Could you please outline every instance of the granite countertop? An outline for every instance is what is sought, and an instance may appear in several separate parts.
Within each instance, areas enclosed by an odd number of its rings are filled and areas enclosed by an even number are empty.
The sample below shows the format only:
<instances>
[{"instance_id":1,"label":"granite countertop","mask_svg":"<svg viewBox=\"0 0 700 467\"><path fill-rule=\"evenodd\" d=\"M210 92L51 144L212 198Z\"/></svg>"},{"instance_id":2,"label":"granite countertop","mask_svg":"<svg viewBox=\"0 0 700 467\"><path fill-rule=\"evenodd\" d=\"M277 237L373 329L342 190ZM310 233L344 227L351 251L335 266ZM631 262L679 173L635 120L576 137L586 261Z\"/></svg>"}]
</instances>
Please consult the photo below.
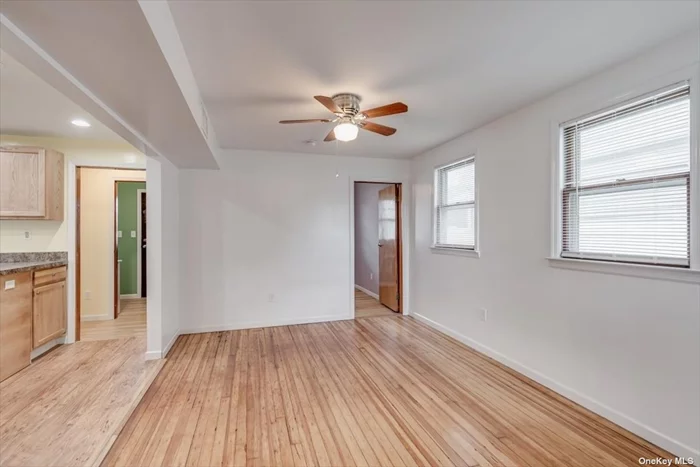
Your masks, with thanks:
<instances>
[{"instance_id":1,"label":"granite countertop","mask_svg":"<svg viewBox=\"0 0 700 467\"><path fill-rule=\"evenodd\" d=\"M35 270L40 270L67 265L67 252L43 252L39 253L0 253L0 275L4 275Z\"/></svg>"}]
</instances>

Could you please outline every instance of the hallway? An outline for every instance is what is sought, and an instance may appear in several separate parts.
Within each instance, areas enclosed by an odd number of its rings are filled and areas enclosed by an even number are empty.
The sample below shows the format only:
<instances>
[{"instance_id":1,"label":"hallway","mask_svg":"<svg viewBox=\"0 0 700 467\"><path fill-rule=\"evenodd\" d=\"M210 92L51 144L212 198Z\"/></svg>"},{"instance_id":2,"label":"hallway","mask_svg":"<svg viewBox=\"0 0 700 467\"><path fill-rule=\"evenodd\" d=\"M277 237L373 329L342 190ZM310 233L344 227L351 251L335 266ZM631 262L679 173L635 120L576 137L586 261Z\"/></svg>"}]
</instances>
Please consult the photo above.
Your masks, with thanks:
<instances>
[{"instance_id":1,"label":"hallway","mask_svg":"<svg viewBox=\"0 0 700 467\"><path fill-rule=\"evenodd\" d=\"M88 341L107 340L134 337L146 338L146 298L137 298L135 299L126 299L122 300L122 310L116 320L92 321L81 322L81 341Z\"/></svg>"}]
</instances>

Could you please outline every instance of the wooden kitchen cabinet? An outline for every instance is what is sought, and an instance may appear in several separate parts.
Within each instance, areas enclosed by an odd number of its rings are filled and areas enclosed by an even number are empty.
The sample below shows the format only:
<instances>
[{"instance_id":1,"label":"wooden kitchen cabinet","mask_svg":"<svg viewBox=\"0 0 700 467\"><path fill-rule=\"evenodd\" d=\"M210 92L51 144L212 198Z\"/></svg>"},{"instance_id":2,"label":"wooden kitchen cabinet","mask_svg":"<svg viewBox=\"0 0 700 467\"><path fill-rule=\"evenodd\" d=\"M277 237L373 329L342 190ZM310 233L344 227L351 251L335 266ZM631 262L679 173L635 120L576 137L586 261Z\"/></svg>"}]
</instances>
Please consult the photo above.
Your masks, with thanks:
<instances>
[{"instance_id":1,"label":"wooden kitchen cabinet","mask_svg":"<svg viewBox=\"0 0 700 467\"><path fill-rule=\"evenodd\" d=\"M0 276L0 381L4 380L30 364L30 356L32 348L32 272L19 273Z\"/></svg>"},{"instance_id":2,"label":"wooden kitchen cabinet","mask_svg":"<svg viewBox=\"0 0 700 467\"><path fill-rule=\"evenodd\" d=\"M28 219L63 220L64 214L64 157L62 153L47 148L10 146L0 148L0 219Z\"/></svg>"},{"instance_id":3,"label":"wooden kitchen cabinet","mask_svg":"<svg viewBox=\"0 0 700 467\"><path fill-rule=\"evenodd\" d=\"M36 348L66 333L67 310L66 301L66 282L64 280L46 285L34 286L33 309L33 348Z\"/></svg>"}]
</instances>

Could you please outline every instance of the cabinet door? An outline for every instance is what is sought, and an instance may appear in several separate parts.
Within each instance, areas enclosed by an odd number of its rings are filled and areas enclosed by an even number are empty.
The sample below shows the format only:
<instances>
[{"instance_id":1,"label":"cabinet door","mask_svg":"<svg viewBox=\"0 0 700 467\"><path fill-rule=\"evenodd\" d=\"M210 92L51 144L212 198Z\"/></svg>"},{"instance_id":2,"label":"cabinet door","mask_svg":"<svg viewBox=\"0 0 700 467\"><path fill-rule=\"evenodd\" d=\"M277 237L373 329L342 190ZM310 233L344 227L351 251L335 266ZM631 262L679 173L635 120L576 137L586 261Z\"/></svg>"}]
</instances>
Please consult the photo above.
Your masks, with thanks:
<instances>
[{"instance_id":1,"label":"cabinet door","mask_svg":"<svg viewBox=\"0 0 700 467\"><path fill-rule=\"evenodd\" d=\"M1 150L0 155L0 217L44 217L46 212L45 205L46 198L45 191L45 156L44 151L30 152L20 152Z\"/></svg>"},{"instance_id":2,"label":"cabinet door","mask_svg":"<svg viewBox=\"0 0 700 467\"><path fill-rule=\"evenodd\" d=\"M32 281L30 272L0 276L0 382L30 364L30 355L32 348L31 326L32 314Z\"/></svg>"},{"instance_id":3,"label":"cabinet door","mask_svg":"<svg viewBox=\"0 0 700 467\"><path fill-rule=\"evenodd\" d=\"M66 282L62 281L48 285L34 288L33 319L33 347L36 348L66 333Z\"/></svg>"}]
</instances>

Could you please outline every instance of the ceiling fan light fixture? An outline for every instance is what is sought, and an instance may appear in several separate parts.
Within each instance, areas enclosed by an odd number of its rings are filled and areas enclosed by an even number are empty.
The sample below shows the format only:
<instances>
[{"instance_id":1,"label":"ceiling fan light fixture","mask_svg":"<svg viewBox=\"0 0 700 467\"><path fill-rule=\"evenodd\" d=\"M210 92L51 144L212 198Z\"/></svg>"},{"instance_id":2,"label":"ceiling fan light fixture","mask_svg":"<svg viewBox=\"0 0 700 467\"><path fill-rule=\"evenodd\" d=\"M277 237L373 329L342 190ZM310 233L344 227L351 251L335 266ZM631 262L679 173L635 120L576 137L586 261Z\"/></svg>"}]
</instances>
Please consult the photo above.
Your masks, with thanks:
<instances>
[{"instance_id":1,"label":"ceiling fan light fixture","mask_svg":"<svg viewBox=\"0 0 700 467\"><path fill-rule=\"evenodd\" d=\"M334 132L336 139L340 141L346 142L351 141L356 139L359 131L359 128L353 123L346 122L340 124L335 127Z\"/></svg>"}]
</instances>

